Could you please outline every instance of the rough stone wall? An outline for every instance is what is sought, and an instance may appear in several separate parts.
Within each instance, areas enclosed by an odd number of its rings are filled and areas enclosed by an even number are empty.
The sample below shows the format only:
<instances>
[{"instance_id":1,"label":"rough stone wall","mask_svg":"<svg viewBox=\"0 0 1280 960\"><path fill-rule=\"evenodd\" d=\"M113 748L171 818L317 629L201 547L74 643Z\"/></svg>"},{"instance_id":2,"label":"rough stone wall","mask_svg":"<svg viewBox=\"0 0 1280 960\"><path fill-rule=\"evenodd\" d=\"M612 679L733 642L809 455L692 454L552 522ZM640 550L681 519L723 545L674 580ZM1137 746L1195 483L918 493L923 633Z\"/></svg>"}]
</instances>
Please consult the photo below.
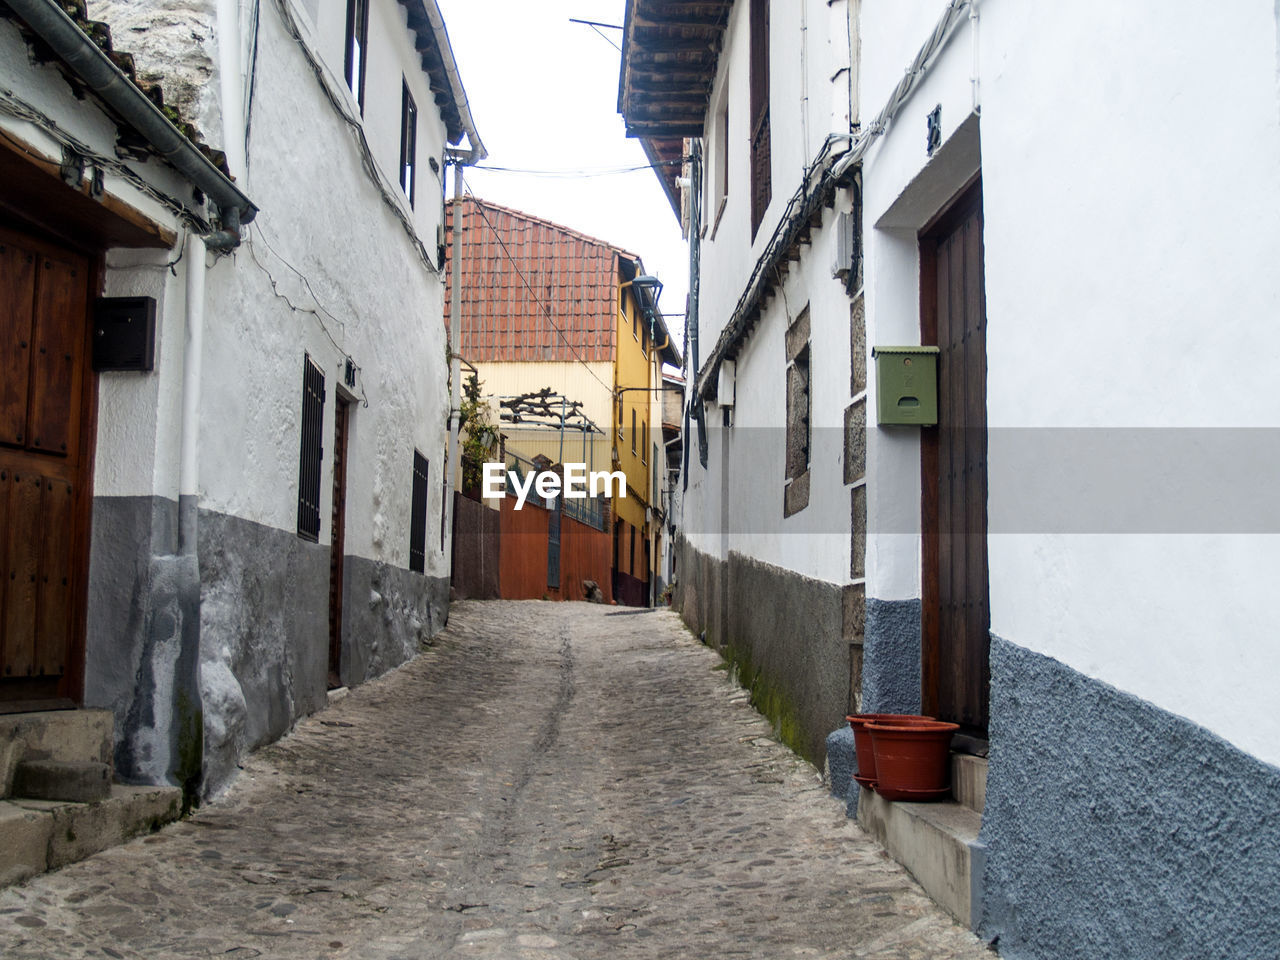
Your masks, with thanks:
<instances>
[{"instance_id":1,"label":"rough stone wall","mask_svg":"<svg viewBox=\"0 0 1280 960\"><path fill-rule=\"evenodd\" d=\"M89 0L88 11L91 17L102 20L111 25L113 44L117 50L134 54L139 80L162 85L166 105L177 108L185 118L196 125L206 142L221 148L223 136L216 78L216 6L213 0Z\"/></svg>"},{"instance_id":2,"label":"rough stone wall","mask_svg":"<svg viewBox=\"0 0 1280 960\"><path fill-rule=\"evenodd\" d=\"M215 794L230 781L241 755L286 733L298 719L327 705L329 549L301 539L293 533L202 509L200 513L199 548L201 588L200 686L203 703L204 764L203 795Z\"/></svg>"},{"instance_id":3,"label":"rough stone wall","mask_svg":"<svg viewBox=\"0 0 1280 960\"><path fill-rule=\"evenodd\" d=\"M1275 906L1280 874L1280 771L1241 751L1202 727L1045 657L993 636L991 650L991 754L981 840L987 848L982 933L999 937L999 953L1006 958L1189 960L1208 957L1238 960L1280 956L1280 913Z\"/></svg>"},{"instance_id":4,"label":"rough stone wall","mask_svg":"<svg viewBox=\"0 0 1280 960\"><path fill-rule=\"evenodd\" d=\"M431 637L444 628L448 618L449 582L447 578L425 575L359 556L345 556L344 561L344 590L341 677L343 684L354 687L410 660Z\"/></svg>"}]
</instances>

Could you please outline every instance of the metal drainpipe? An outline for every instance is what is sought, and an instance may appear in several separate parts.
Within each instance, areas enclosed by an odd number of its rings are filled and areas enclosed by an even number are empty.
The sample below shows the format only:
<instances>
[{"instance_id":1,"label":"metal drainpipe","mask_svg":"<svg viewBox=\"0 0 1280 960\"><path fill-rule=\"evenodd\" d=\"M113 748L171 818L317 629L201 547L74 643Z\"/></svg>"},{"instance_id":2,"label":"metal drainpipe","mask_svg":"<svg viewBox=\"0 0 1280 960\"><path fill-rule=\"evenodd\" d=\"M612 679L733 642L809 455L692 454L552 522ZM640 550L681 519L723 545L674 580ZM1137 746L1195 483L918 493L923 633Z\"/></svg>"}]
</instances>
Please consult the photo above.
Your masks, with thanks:
<instances>
[{"instance_id":1,"label":"metal drainpipe","mask_svg":"<svg viewBox=\"0 0 1280 960\"><path fill-rule=\"evenodd\" d=\"M441 533L442 553L447 541L450 551L445 553L448 566L452 569L451 551L453 535L453 497L455 473L460 469L459 456L459 440L461 409L461 358L460 354L461 298L461 273L462 203L464 183L463 162L454 163L454 189L450 271L451 294L450 315L450 362L451 398L445 490L444 523Z\"/></svg>"},{"instance_id":2,"label":"metal drainpipe","mask_svg":"<svg viewBox=\"0 0 1280 960\"><path fill-rule=\"evenodd\" d=\"M179 553L194 556L197 548L197 527L199 468L199 413L202 373L202 349L205 301L205 261L206 245L204 239L195 234L189 234L184 258L186 265L186 323L183 365L179 489Z\"/></svg>"},{"instance_id":3,"label":"metal drainpipe","mask_svg":"<svg viewBox=\"0 0 1280 960\"><path fill-rule=\"evenodd\" d=\"M156 152L205 194L222 214L222 238L216 242L223 245L231 240L230 211L234 210L235 246L238 242L238 225L253 220L258 210L241 191L211 163L125 75L58 5L47 0L4 0L19 16L91 90L114 110L126 124L142 135Z\"/></svg>"}]
</instances>

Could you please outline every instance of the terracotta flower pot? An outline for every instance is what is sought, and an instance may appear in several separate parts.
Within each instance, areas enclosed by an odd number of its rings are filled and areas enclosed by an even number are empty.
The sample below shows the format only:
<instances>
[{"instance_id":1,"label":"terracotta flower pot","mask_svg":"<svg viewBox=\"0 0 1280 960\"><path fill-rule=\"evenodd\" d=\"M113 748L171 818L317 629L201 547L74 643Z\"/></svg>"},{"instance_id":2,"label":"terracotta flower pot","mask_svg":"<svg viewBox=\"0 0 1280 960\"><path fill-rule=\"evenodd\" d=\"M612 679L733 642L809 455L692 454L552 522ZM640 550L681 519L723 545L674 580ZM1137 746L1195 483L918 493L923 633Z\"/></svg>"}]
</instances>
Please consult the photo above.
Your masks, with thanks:
<instances>
[{"instance_id":1,"label":"terracotta flower pot","mask_svg":"<svg viewBox=\"0 0 1280 960\"><path fill-rule=\"evenodd\" d=\"M876 791L887 799L920 801L942 799L949 794L949 758L952 735L960 728L958 724L939 721L919 721L908 723L890 720L869 722L864 726L871 737L876 767Z\"/></svg>"},{"instance_id":2,"label":"terracotta flower pot","mask_svg":"<svg viewBox=\"0 0 1280 960\"><path fill-rule=\"evenodd\" d=\"M917 723L922 721L931 722L933 718L920 715L881 713L864 713L845 717L854 733L858 772L853 778L862 786L872 787L877 778L875 758L870 733L865 729L868 723L879 721L892 721L899 724Z\"/></svg>"}]
</instances>

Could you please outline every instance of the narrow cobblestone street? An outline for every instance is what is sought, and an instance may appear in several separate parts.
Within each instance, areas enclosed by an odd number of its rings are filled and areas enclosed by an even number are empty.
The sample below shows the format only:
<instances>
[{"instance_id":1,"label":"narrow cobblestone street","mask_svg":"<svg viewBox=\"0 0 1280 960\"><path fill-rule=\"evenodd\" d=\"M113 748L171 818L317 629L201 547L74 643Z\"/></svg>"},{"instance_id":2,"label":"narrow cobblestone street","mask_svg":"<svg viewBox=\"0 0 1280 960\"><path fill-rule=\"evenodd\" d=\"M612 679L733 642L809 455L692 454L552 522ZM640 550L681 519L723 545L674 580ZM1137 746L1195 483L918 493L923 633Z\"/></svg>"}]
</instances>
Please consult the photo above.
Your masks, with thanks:
<instances>
[{"instance_id":1,"label":"narrow cobblestone street","mask_svg":"<svg viewBox=\"0 0 1280 960\"><path fill-rule=\"evenodd\" d=\"M535 602L456 603L448 630L419 658L301 723L292 735L252 756L231 791L187 821L0 894L0 954L7 958L154 957L408 958L447 957L551 958L658 957L983 958L993 954L925 897L913 880L861 833L810 767L778 744L710 650L697 644L671 612Z\"/></svg>"}]
</instances>

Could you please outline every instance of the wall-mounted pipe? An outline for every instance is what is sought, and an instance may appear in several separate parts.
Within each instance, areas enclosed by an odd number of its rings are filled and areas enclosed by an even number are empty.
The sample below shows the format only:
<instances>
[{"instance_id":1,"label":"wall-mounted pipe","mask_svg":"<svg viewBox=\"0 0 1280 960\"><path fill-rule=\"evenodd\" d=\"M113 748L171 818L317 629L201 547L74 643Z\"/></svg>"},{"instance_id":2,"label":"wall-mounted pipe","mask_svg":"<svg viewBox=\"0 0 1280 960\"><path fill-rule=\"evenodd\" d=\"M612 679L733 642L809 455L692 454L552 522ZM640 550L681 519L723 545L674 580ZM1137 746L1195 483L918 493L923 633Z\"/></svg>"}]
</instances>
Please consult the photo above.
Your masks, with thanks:
<instances>
[{"instance_id":1,"label":"wall-mounted pipe","mask_svg":"<svg viewBox=\"0 0 1280 960\"><path fill-rule=\"evenodd\" d=\"M223 214L224 232L229 211L234 210L237 224L250 222L258 212L256 206L223 174L174 125L80 28L58 5L50 0L0 0L8 5L98 97L106 103L131 127L144 137L153 149L209 198Z\"/></svg>"}]
</instances>

